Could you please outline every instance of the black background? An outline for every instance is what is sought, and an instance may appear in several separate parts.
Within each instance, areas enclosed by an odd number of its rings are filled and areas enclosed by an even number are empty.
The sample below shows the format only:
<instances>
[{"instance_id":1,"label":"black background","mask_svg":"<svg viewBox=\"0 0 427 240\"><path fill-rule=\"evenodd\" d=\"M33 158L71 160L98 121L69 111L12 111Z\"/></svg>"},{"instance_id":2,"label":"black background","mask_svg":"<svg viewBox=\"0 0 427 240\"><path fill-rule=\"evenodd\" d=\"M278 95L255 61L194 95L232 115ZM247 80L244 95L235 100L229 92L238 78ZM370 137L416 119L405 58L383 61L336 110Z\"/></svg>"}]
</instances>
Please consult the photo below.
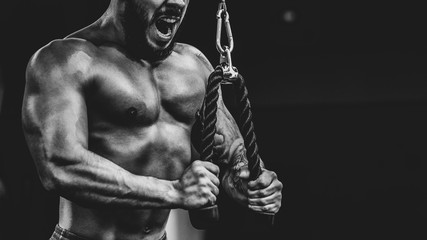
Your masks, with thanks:
<instances>
[{"instance_id":1,"label":"black background","mask_svg":"<svg viewBox=\"0 0 427 240\"><path fill-rule=\"evenodd\" d=\"M245 77L253 107L255 128L261 155L269 168L276 171L285 186L283 207L276 217L276 225L271 229L243 225L243 221L224 221L220 227L210 232L210 239L271 239L274 233L281 239L427 239L427 199L426 170L427 70L425 24L427 19L421 1L377 1L299 0L271 1L227 1L236 46L233 55L233 63ZM23 138L20 123L20 116L26 64L33 53L52 39L61 38L96 20L108 6L108 0L82 1L39 0L35 1L4 1L0 2L1 24L1 70L6 92L1 117L0 174L7 188L8 198L6 204L0 207L1 229L0 239L47 239L57 221L57 195L45 192L41 186ZM215 17L218 1L200 1L192 0L177 39L201 49L215 66L219 60L215 47ZM225 203L224 212L226 217L236 211L235 206ZM287 22L282 19L285 12L294 13L295 21ZM5 237L12 232L16 237Z\"/></svg>"}]
</instances>

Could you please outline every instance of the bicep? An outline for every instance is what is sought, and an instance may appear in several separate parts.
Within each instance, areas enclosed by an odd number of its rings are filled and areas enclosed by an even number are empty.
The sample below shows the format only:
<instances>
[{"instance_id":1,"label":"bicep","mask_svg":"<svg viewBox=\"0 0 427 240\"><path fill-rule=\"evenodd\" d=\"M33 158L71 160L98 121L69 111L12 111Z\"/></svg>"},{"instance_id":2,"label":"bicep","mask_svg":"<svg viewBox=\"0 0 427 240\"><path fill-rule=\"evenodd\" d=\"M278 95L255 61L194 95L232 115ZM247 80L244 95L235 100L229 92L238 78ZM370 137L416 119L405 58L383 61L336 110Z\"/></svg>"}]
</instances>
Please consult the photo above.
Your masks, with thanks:
<instances>
[{"instance_id":1,"label":"bicep","mask_svg":"<svg viewBox=\"0 0 427 240\"><path fill-rule=\"evenodd\" d=\"M36 69L29 69L27 76L27 80L23 102L22 113L22 120L24 133L29 147L34 159L38 162L50 159L66 154L71 154L78 147L87 146L87 120L85 103L82 92L78 86L69 75L63 73L58 69L54 69L41 73Z\"/></svg>"}]
</instances>

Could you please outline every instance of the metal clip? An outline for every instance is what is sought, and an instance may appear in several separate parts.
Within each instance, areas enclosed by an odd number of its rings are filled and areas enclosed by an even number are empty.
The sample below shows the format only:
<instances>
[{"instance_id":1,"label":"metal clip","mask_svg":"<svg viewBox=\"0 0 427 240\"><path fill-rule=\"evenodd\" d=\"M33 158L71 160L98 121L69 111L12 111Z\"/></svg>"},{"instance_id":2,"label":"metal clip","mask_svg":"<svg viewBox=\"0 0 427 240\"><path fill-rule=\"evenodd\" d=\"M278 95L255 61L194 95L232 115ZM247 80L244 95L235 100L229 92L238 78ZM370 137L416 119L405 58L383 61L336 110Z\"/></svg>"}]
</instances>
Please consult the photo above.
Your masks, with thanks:
<instances>
[{"instance_id":1,"label":"metal clip","mask_svg":"<svg viewBox=\"0 0 427 240\"><path fill-rule=\"evenodd\" d=\"M224 52L224 54L220 54L220 62L223 72L223 74L225 78L225 84L230 83L232 83L233 82L229 80L231 80L238 77L238 72L237 68L232 65L231 53L230 49L226 46Z\"/></svg>"},{"instance_id":2,"label":"metal clip","mask_svg":"<svg viewBox=\"0 0 427 240\"><path fill-rule=\"evenodd\" d=\"M225 48L224 50L222 43L221 45L222 27L224 21L224 23L227 37L228 41L228 47L230 50L230 52L232 52L234 48L234 43L229 16L225 2L225 0L223 0L219 5L216 17L217 17L217 25L216 40L216 44L217 50L222 54L226 53L225 52Z\"/></svg>"},{"instance_id":3,"label":"metal clip","mask_svg":"<svg viewBox=\"0 0 427 240\"><path fill-rule=\"evenodd\" d=\"M222 0L218 7L218 11L216 16L217 18L216 46L216 47L220 55L220 63L222 67L225 78L234 78L238 77L238 73L236 68L232 66L231 52L233 51L234 47L234 43L229 16L226 5L225 0ZM228 45L221 45L222 30L222 26L224 22L227 37L228 41Z\"/></svg>"}]
</instances>

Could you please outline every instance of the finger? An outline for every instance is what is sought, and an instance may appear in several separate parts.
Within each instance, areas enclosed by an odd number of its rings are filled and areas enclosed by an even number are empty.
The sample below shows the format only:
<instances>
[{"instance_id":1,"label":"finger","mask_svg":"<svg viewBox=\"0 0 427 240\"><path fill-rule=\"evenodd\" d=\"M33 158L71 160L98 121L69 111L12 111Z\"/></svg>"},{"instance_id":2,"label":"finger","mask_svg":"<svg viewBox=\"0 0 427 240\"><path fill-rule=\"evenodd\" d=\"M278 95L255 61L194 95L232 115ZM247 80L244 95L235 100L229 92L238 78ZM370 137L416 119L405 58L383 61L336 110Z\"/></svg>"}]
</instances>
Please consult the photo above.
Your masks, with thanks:
<instances>
[{"instance_id":1,"label":"finger","mask_svg":"<svg viewBox=\"0 0 427 240\"><path fill-rule=\"evenodd\" d=\"M250 172L248 168L247 167L247 166L240 168L237 173L236 175L240 178L244 180L249 179L250 175Z\"/></svg>"},{"instance_id":2,"label":"finger","mask_svg":"<svg viewBox=\"0 0 427 240\"><path fill-rule=\"evenodd\" d=\"M199 178L206 178L215 185L219 187L220 182L218 178L219 174L219 167L213 163L204 161L197 160L193 162L192 167L194 172L198 177Z\"/></svg>"},{"instance_id":3,"label":"finger","mask_svg":"<svg viewBox=\"0 0 427 240\"><path fill-rule=\"evenodd\" d=\"M208 178L210 183L212 183L215 187L220 185L220 181L218 177L219 176L217 176L212 173L208 171L207 171L206 175Z\"/></svg>"},{"instance_id":4,"label":"finger","mask_svg":"<svg viewBox=\"0 0 427 240\"><path fill-rule=\"evenodd\" d=\"M216 195L212 192L210 191L206 191L202 198L200 199L200 203L199 207L206 207L210 206L215 205L217 199Z\"/></svg>"},{"instance_id":5,"label":"finger","mask_svg":"<svg viewBox=\"0 0 427 240\"><path fill-rule=\"evenodd\" d=\"M265 175L261 175L256 179L254 180L249 182L248 185L249 189L254 190L258 190L263 189L267 187L271 184L273 180L270 176Z\"/></svg>"},{"instance_id":6,"label":"finger","mask_svg":"<svg viewBox=\"0 0 427 240\"><path fill-rule=\"evenodd\" d=\"M200 161L200 164L204 167L210 172L216 176L219 176L220 169L219 168L217 165L211 162L205 161Z\"/></svg>"},{"instance_id":7,"label":"finger","mask_svg":"<svg viewBox=\"0 0 427 240\"><path fill-rule=\"evenodd\" d=\"M208 206L212 206L215 205L217 199L216 195L218 194L214 195L211 194L208 198L208 202L207 204Z\"/></svg>"},{"instance_id":8,"label":"finger","mask_svg":"<svg viewBox=\"0 0 427 240\"><path fill-rule=\"evenodd\" d=\"M212 182L207 179L204 179L204 180L200 182L199 189L198 187L197 191L200 191L201 195L207 198L211 197L211 195L216 196L219 194L219 187Z\"/></svg>"},{"instance_id":9,"label":"finger","mask_svg":"<svg viewBox=\"0 0 427 240\"><path fill-rule=\"evenodd\" d=\"M214 145L222 145L224 143L224 139L225 139L223 135L216 133L214 136Z\"/></svg>"},{"instance_id":10,"label":"finger","mask_svg":"<svg viewBox=\"0 0 427 240\"><path fill-rule=\"evenodd\" d=\"M266 197L260 198L248 198L248 203L249 205L258 206L264 206L272 204L278 204L280 205L282 198L282 196L280 192L276 192Z\"/></svg>"},{"instance_id":11,"label":"finger","mask_svg":"<svg viewBox=\"0 0 427 240\"><path fill-rule=\"evenodd\" d=\"M219 189L218 184L212 183L214 182L209 182L208 185L209 189L210 187L210 192L215 196L217 196L219 193Z\"/></svg>"},{"instance_id":12,"label":"finger","mask_svg":"<svg viewBox=\"0 0 427 240\"><path fill-rule=\"evenodd\" d=\"M275 189L270 187L271 188L265 188L261 190L257 190L251 191L253 190L248 190L248 197L251 198L261 198L269 196L275 193Z\"/></svg>"},{"instance_id":13,"label":"finger","mask_svg":"<svg viewBox=\"0 0 427 240\"><path fill-rule=\"evenodd\" d=\"M253 190L248 188L248 197L251 198L262 198L271 195L276 192L281 192L283 188L283 184L280 181L276 180L275 180L268 186L262 189Z\"/></svg>"},{"instance_id":14,"label":"finger","mask_svg":"<svg viewBox=\"0 0 427 240\"><path fill-rule=\"evenodd\" d=\"M219 186L220 182L218 175L214 175L216 174L210 171L205 167L203 166L198 166L200 167L197 171L197 176L201 179L205 179L209 182L216 186Z\"/></svg>"},{"instance_id":15,"label":"finger","mask_svg":"<svg viewBox=\"0 0 427 240\"><path fill-rule=\"evenodd\" d=\"M275 172L269 171L264 169L261 173L261 175L256 179L248 183L248 187L252 190L262 189L265 188L270 185L273 181L277 179L277 176Z\"/></svg>"},{"instance_id":16,"label":"finger","mask_svg":"<svg viewBox=\"0 0 427 240\"><path fill-rule=\"evenodd\" d=\"M215 180L213 181L206 175L204 175L207 177L200 178L196 189L194 190L200 193L200 194L206 198L208 198L212 195L214 195L215 196L219 194L219 179L215 177ZM213 177L213 174L206 171L206 174L208 174L212 175Z\"/></svg>"},{"instance_id":17,"label":"finger","mask_svg":"<svg viewBox=\"0 0 427 240\"><path fill-rule=\"evenodd\" d=\"M280 208L280 205L274 204L270 204L265 206L260 206L248 205L248 208L254 211L259 212L268 213L272 213L274 214L278 212Z\"/></svg>"}]
</instances>

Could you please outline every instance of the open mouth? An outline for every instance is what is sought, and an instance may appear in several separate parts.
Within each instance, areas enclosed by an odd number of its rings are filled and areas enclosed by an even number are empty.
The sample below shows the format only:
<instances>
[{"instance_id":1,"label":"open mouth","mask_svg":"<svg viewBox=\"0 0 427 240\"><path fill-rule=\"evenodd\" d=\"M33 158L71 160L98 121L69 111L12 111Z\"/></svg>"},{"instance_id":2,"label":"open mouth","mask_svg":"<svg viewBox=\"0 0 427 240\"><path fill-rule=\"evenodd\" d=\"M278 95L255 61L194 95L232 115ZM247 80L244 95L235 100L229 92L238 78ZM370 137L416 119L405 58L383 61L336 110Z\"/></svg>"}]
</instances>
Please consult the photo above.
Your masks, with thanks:
<instances>
[{"instance_id":1,"label":"open mouth","mask_svg":"<svg viewBox=\"0 0 427 240\"><path fill-rule=\"evenodd\" d=\"M179 21L179 19L178 17L166 16L161 16L163 17L159 17L155 23L155 25L158 31L158 34L161 39L168 40L172 37L174 31L176 26Z\"/></svg>"}]
</instances>

